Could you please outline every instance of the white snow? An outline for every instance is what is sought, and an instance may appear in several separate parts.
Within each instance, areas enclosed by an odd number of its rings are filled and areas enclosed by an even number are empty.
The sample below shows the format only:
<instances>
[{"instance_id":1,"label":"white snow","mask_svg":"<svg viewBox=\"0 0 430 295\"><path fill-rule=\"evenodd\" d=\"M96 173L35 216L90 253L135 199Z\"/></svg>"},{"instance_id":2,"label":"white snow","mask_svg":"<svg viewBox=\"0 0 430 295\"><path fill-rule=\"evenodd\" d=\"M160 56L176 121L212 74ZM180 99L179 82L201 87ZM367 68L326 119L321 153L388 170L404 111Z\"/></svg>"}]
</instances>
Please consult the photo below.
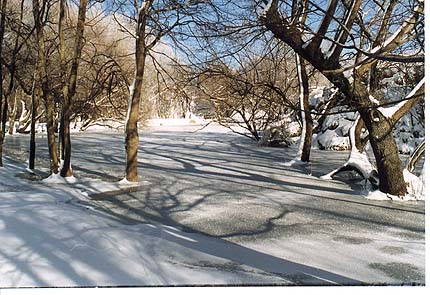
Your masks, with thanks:
<instances>
[{"instance_id":1,"label":"white snow","mask_svg":"<svg viewBox=\"0 0 430 295\"><path fill-rule=\"evenodd\" d=\"M398 196L387 193L381 192L380 190L376 190L374 191L370 191L366 197L366 199L373 200L386 201L384 200L399 201L410 201L417 200L416 198L408 194L404 196Z\"/></svg>"},{"instance_id":2,"label":"white snow","mask_svg":"<svg viewBox=\"0 0 430 295\"><path fill-rule=\"evenodd\" d=\"M124 182L110 183L88 179L75 180L72 184L58 181L58 175L51 175L48 181L32 183L13 176L26 168L7 163L6 167L0 169L0 187L4 189L4 182L21 190L17 192L0 192L0 235L2 239L0 246L0 287L93 286L143 285L204 284L209 282L215 284L252 283L262 279L258 274L248 273L231 273L228 269L224 271L210 266L228 263L227 259L211 255L216 248L219 252L231 250L222 241L196 234L185 233L173 227L146 224L126 225L114 220L91 206L84 203L90 193L110 191L124 186ZM244 266L244 270L252 270L251 267ZM202 265L192 265L201 261Z\"/></svg>"},{"instance_id":3,"label":"white snow","mask_svg":"<svg viewBox=\"0 0 430 295\"><path fill-rule=\"evenodd\" d=\"M404 196L398 196L382 192L380 190L370 191L366 197L367 199L374 200L382 200L405 201L411 201L424 200L425 196L424 181L423 182L424 177L419 177L410 172L406 169L404 169L403 172L404 179L407 185L407 194Z\"/></svg>"},{"instance_id":4,"label":"white snow","mask_svg":"<svg viewBox=\"0 0 430 295\"><path fill-rule=\"evenodd\" d=\"M337 134L335 130L328 129L317 137L317 142L326 149L329 150L346 150L350 149L351 146L348 137L340 136Z\"/></svg>"},{"instance_id":5,"label":"white snow","mask_svg":"<svg viewBox=\"0 0 430 295\"><path fill-rule=\"evenodd\" d=\"M42 182L49 184L72 184L77 182L77 180L74 176L64 177L61 176L60 173L54 174L56 173L52 173L49 177L42 180Z\"/></svg>"},{"instance_id":6,"label":"white snow","mask_svg":"<svg viewBox=\"0 0 430 295\"><path fill-rule=\"evenodd\" d=\"M423 86L424 88L425 81L424 77L413 89L405 98L404 100L391 107L379 107L378 110L387 118L391 118L403 105L407 103L409 99L413 97Z\"/></svg>"},{"instance_id":7,"label":"white snow","mask_svg":"<svg viewBox=\"0 0 430 295\"><path fill-rule=\"evenodd\" d=\"M421 178L410 172L406 169L404 169L403 172L404 179L407 185L407 191L409 195L418 200L424 200L425 191L424 189L424 185L423 181L424 177Z\"/></svg>"},{"instance_id":8,"label":"white snow","mask_svg":"<svg viewBox=\"0 0 430 295\"><path fill-rule=\"evenodd\" d=\"M25 173L25 166L6 161L6 167L0 169L0 271L0 287L49 286L158 285L193 284L230 284L285 283L286 279L273 273L291 273L297 269L303 270L303 266L297 266L289 260L308 265L317 265L319 269L313 270L310 276L316 277L323 272L328 255L322 258L318 256L320 249L309 254L306 243L313 243L317 240L327 242L327 234L318 233L318 237L285 238L245 246L195 233L188 233L171 226L146 224L126 225L111 217L90 202L92 194L108 193L151 184L146 181L131 183L124 180L110 183L88 178L76 178L60 181L58 175L52 175L44 181L28 181L18 175ZM318 197L338 195L337 191L324 192L324 187L345 190L347 186L338 186L307 175L296 174L287 179L292 185L282 185L283 190L277 194L274 190L262 199L266 202L288 198L301 199L307 195ZM221 175L230 169L247 182L248 172L237 167L224 169L216 164L196 166L197 170L209 169ZM351 265L357 262L363 269L363 278L368 277L364 266L366 261L351 256ZM273 241L280 244L269 252L255 252L258 247L273 245ZM209 207L204 207L203 211L208 208L218 217L220 212L226 212L223 206L219 212ZM273 179L286 182L283 175L270 175ZM269 177L265 168L261 165L260 176ZM281 222L286 222L296 213L292 212ZM248 208L244 200L240 200L239 206ZM227 134L213 133L215 139ZM294 243L294 249L284 251ZM348 274L350 270L345 270L339 274ZM260 148L260 152L266 152L266 148ZM381 257L379 252L372 257ZM338 259L339 255L333 255L333 259ZM324 251L332 250L329 245ZM249 191L250 195L260 193ZM210 127L220 131L220 127ZM199 144L207 143L203 139ZM260 207L263 213L265 205Z\"/></svg>"}]
</instances>

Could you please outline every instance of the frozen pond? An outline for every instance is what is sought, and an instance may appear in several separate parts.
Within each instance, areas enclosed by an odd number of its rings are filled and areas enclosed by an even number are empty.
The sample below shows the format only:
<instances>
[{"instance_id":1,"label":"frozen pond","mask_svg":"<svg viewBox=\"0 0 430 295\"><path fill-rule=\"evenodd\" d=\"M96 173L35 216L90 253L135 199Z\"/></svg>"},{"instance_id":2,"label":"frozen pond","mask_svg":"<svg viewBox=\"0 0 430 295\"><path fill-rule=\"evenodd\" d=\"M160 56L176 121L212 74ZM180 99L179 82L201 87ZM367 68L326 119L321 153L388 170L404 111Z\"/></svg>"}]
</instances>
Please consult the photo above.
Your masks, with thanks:
<instances>
[{"instance_id":1,"label":"frozen pond","mask_svg":"<svg viewBox=\"0 0 430 295\"><path fill-rule=\"evenodd\" d=\"M312 165L300 169L283 165L295 156L295 148L277 148L257 147L252 141L219 128L205 129L195 132L196 128L187 127L169 128L158 127L145 130L140 135L141 145L139 149L139 171L141 178L149 183L128 192L115 192L90 196L88 204L126 225L145 223L171 226L189 234L200 234L228 242L231 247L244 247L246 255L252 260L247 265L264 271L284 280L286 284L312 284L311 276L290 274L282 267L283 263L292 262L314 269L337 275L332 278L333 282L345 280L351 284L381 284L424 283L424 202L393 202L371 201L364 198L366 191L362 183L322 180L317 177L344 163L348 156L347 152L312 150ZM112 181L123 179L124 159L123 134L118 132L101 132L73 134L72 166L77 177L89 177ZM26 155L21 152L28 144L27 136L7 137L5 151L13 157L25 161ZM223 259L236 263L244 264L243 258L228 256L214 249L209 255L224 255ZM38 136L38 154L47 154L44 136ZM38 168L49 167L46 158L38 158ZM232 267L227 263L217 267L224 268ZM201 262L196 262L195 267L201 267ZM324 282L331 281L328 275ZM268 278L267 283L274 282Z\"/></svg>"}]
</instances>

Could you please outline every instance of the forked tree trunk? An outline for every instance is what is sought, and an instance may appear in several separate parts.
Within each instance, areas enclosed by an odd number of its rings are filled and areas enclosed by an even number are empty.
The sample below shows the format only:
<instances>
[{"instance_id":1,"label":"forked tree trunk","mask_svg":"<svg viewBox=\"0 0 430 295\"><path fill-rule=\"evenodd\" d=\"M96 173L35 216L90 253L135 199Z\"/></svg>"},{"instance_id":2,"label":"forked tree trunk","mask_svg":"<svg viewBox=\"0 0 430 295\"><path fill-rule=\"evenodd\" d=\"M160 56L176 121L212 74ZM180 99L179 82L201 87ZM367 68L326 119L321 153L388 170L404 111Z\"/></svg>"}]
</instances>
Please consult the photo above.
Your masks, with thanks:
<instances>
[{"instance_id":1,"label":"forked tree trunk","mask_svg":"<svg viewBox=\"0 0 430 295\"><path fill-rule=\"evenodd\" d=\"M312 143L312 133L313 125L309 107L309 85L307 73L305 67L304 59L297 54L296 55L296 63L297 73L299 84L299 95L301 115L302 127L300 142L297 158L303 162L309 162Z\"/></svg>"},{"instance_id":2,"label":"forked tree trunk","mask_svg":"<svg viewBox=\"0 0 430 295\"><path fill-rule=\"evenodd\" d=\"M372 183L376 184L376 174L371 171L369 167L370 163L363 152L368 139L370 138L370 135L363 139L360 138L362 132L362 128L365 127L364 121L361 116L356 119L356 121L351 128L350 133L351 151L347 162L341 167L321 177L328 179L341 172L346 171L355 170L364 177L369 179ZM384 127L386 131L385 134L387 134L385 138L389 137L390 133L392 137L392 128L421 98L424 92L424 79L422 79L412 91L407 95L403 101L394 106L389 108L392 113L389 115L384 115L384 108L381 107L373 111L378 113L373 118L371 124L375 125L379 123L383 120L385 121ZM396 157L400 160L396 163L401 165L400 158L398 156L397 146L394 142L391 151L384 150L383 156L386 153L391 156L384 157L384 161L388 162L392 161L392 152L397 151ZM357 166L354 160L354 157L360 157L365 165L361 166ZM383 190L380 187L380 191L387 192ZM400 183L403 177L399 178ZM392 183L386 185L392 186ZM380 119L381 115L384 119ZM386 173L394 173L389 171ZM384 182L384 179L379 180ZM379 130L380 133L384 131ZM386 147L381 147L385 149Z\"/></svg>"}]
</instances>

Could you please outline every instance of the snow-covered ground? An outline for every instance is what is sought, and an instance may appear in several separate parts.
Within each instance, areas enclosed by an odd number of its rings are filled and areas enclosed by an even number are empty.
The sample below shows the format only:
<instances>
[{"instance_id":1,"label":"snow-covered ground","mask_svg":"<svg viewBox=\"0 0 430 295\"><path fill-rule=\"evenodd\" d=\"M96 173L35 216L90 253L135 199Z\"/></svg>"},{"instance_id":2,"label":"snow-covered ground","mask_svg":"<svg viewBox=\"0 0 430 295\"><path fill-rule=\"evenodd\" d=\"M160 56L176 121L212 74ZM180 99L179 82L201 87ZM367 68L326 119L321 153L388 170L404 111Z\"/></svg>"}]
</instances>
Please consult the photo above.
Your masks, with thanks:
<instances>
[{"instance_id":1,"label":"snow-covered ground","mask_svg":"<svg viewBox=\"0 0 430 295\"><path fill-rule=\"evenodd\" d=\"M26 136L7 137L5 150L12 157L0 171L0 287L61 286L224 285L266 285L399 284L424 283L424 202L379 202L365 199L366 191L360 184L321 180L319 176L343 163L347 157L347 152L312 150L312 166L288 167L283 164L294 158L296 149L278 149L261 147L214 124L204 129L196 125L171 126L154 124L141 134L140 167L141 182L133 186L119 183L123 172L123 135L119 133L76 133L73 138L73 166L77 180L71 184L44 182L26 172L25 166L11 159L24 160L23 152L28 141ZM40 134L38 152L46 155L45 139ZM38 168L47 167L45 159L39 157ZM35 170L38 175L46 176L46 170Z\"/></svg>"}]
</instances>

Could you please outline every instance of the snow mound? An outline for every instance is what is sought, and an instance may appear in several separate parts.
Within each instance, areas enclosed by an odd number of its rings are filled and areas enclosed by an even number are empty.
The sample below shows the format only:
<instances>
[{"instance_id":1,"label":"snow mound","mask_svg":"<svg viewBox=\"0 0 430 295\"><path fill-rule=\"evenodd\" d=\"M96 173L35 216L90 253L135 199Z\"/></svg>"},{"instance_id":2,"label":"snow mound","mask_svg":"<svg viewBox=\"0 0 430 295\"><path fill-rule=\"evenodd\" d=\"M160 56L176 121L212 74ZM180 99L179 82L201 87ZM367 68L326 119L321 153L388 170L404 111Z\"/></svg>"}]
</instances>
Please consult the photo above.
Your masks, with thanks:
<instances>
[{"instance_id":1,"label":"snow mound","mask_svg":"<svg viewBox=\"0 0 430 295\"><path fill-rule=\"evenodd\" d=\"M387 200L398 201L415 201L417 200L415 197L408 194L404 196L398 196L382 192L379 190L374 190L376 191L371 191L367 194L366 199L373 200L378 200L383 201Z\"/></svg>"},{"instance_id":2,"label":"snow mound","mask_svg":"<svg viewBox=\"0 0 430 295\"><path fill-rule=\"evenodd\" d=\"M404 169L403 172L404 179L407 185L407 191L410 195L415 197L416 200L424 200L424 187L423 178L417 176L410 172L406 169Z\"/></svg>"},{"instance_id":3,"label":"snow mound","mask_svg":"<svg viewBox=\"0 0 430 295\"><path fill-rule=\"evenodd\" d=\"M63 177L59 174L61 173L52 173L50 176L42 180L43 183L50 184L74 184L78 182L78 179L73 176L65 177Z\"/></svg>"},{"instance_id":4,"label":"snow mound","mask_svg":"<svg viewBox=\"0 0 430 295\"><path fill-rule=\"evenodd\" d=\"M328 150L348 150L351 148L349 139L348 137L340 136L337 134L335 130L328 129L323 133L319 135L316 139L320 148Z\"/></svg>"},{"instance_id":5,"label":"snow mound","mask_svg":"<svg viewBox=\"0 0 430 295\"><path fill-rule=\"evenodd\" d=\"M282 164L283 165L287 167L300 166L308 166L309 164L308 162L304 162L299 159L293 159L289 161Z\"/></svg>"}]
</instances>

